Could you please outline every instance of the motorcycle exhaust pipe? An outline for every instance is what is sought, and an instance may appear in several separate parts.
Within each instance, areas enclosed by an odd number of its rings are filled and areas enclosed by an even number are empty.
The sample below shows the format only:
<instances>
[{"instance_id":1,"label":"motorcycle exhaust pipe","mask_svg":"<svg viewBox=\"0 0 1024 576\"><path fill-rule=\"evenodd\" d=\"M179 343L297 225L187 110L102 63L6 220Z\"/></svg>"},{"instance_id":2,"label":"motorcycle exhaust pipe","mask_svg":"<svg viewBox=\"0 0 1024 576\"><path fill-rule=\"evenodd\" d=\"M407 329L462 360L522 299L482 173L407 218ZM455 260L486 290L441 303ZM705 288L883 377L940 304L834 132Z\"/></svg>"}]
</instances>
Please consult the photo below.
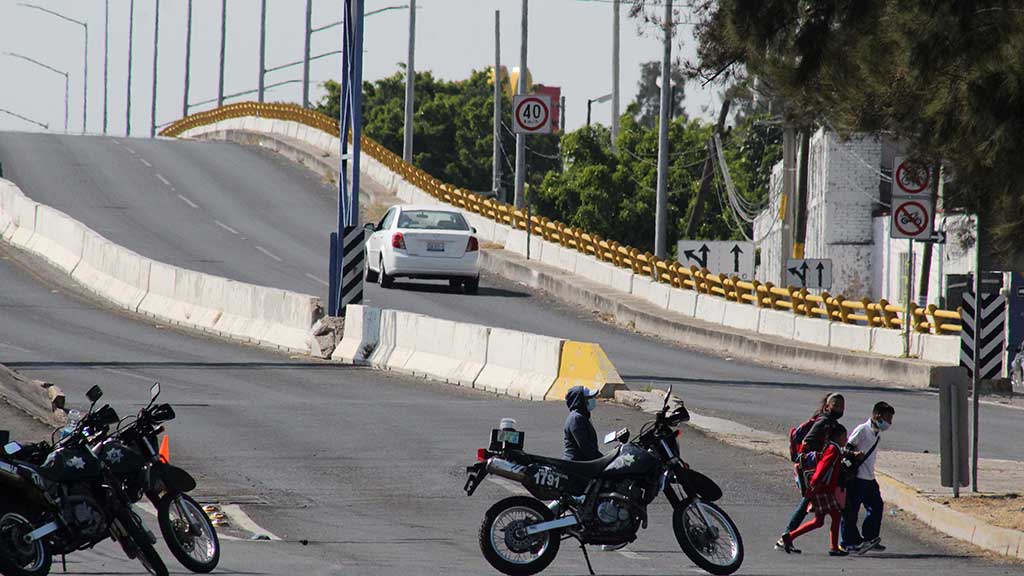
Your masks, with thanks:
<instances>
[{"instance_id":1,"label":"motorcycle exhaust pipe","mask_svg":"<svg viewBox=\"0 0 1024 576\"><path fill-rule=\"evenodd\" d=\"M494 474L518 482L522 482L526 477L526 467L500 458L492 458L487 461L486 469L488 473Z\"/></svg>"}]
</instances>

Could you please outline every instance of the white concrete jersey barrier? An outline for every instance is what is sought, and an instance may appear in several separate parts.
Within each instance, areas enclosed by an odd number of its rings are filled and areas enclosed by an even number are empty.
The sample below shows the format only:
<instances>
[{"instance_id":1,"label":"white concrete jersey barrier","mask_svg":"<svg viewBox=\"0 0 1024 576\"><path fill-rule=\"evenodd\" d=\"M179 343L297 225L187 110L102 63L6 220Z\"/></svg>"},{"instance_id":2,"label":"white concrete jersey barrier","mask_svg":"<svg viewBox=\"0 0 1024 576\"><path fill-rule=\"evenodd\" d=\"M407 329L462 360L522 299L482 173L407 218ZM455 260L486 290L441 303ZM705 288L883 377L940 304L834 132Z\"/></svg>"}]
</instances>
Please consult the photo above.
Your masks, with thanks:
<instances>
[{"instance_id":1,"label":"white concrete jersey barrier","mask_svg":"<svg viewBox=\"0 0 1024 576\"><path fill-rule=\"evenodd\" d=\"M721 298L652 282L648 279L594 258L535 237L531 242L531 258L570 273L577 274L609 288L644 299L658 307L712 323L775 337L851 351L867 352L894 357L903 356L902 345L894 345L901 336L898 330L835 323L826 319L802 317L787 311L760 309L755 306L729 302ZM246 117L243 122L228 120L187 130L181 137L195 137L205 133L233 129L242 129L295 138L329 153L338 154L338 139L314 129L291 129L298 123ZM370 177L390 190L406 202L420 204L444 204L420 189L367 154L363 154L363 169ZM481 239L500 245L511 252L525 256L526 240L525 233L474 214L467 214ZM956 365L959 359L958 336L931 335L929 339L921 339L911 352L923 360L937 364Z\"/></svg>"},{"instance_id":2,"label":"white concrete jersey barrier","mask_svg":"<svg viewBox=\"0 0 1024 576\"><path fill-rule=\"evenodd\" d=\"M273 288L253 285L174 266L149 259L114 243L67 215L51 207L31 201L13 183L0 179L0 232L5 240L41 257L69 275L88 290L120 307L170 323L201 330L229 338L295 352L310 353L312 339L310 328L322 314L319 298Z\"/></svg>"}]
</instances>

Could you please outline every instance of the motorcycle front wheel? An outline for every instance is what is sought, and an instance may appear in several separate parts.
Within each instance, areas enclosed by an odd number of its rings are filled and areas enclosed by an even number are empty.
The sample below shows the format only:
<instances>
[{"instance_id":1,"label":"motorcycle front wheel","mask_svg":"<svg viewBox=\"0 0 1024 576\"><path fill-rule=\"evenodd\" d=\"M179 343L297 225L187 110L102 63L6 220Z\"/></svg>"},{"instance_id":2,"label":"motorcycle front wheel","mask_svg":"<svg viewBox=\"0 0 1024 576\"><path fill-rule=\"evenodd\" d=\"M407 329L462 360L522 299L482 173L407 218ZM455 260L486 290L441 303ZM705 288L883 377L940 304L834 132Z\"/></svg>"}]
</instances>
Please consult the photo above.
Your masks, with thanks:
<instances>
[{"instance_id":1,"label":"motorcycle front wheel","mask_svg":"<svg viewBox=\"0 0 1024 576\"><path fill-rule=\"evenodd\" d=\"M219 540L215 529L200 505L186 493L164 495L158 505L158 521L166 544L177 560L188 570L198 573L209 573L218 565L220 553Z\"/></svg>"},{"instance_id":2,"label":"motorcycle front wheel","mask_svg":"<svg viewBox=\"0 0 1024 576\"><path fill-rule=\"evenodd\" d=\"M154 547L149 534L142 524L141 521L131 509L123 508L117 515L117 520L136 550L136 557L149 573L155 576L170 576L166 566Z\"/></svg>"},{"instance_id":3,"label":"motorcycle front wheel","mask_svg":"<svg viewBox=\"0 0 1024 576\"><path fill-rule=\"evenodd\" d=\"M31 522L25 517L15 513L6 513L0 519L0 572L5 576L46 576L50 571L52 560L52 555L47 545L41 540L29 543L24 542L24 536L31 532L34 528Z\"/></svg>"},{"instance_id":4,"label":"motorcycle front wheel","mask_svg":"<svg viewBox=\"0 0 1024 576\"><path fill-rule=\"evenodd\" d=\"M496 569L511 576L526 576L541 572L554 560L559 548L561 538L558 530L545 532L534 536L527 535L525 531L528 526L555 519L550 509L538 500L523 496L514 496L502 500L493 505L485 514L479 533L479 545L486 560Z\"/></svg>"},{"instance_id":5,"label":"motorcycle front wheel","mask_svg":"<svg viewBox=\"0 0 1024 576\"><path fill-rule=\"evenodd\" d=\"M676 508L673 515L673 527L677 541L684 553L700 568L712 574L719 576L732 574L739 569L744 557L743 544L738 528L724 510L713 503L694 498L683 501Z\"/></svg>"}]
</instances>

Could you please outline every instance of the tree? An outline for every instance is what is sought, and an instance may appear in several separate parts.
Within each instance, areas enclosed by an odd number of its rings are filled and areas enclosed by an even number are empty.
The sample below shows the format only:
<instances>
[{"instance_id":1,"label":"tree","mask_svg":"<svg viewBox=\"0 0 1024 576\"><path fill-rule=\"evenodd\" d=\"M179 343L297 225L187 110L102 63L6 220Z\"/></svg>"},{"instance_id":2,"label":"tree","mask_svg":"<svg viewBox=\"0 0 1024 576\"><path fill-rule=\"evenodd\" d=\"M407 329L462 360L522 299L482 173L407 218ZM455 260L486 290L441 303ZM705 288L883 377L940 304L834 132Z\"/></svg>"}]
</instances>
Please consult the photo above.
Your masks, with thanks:
<instances>
[{"instance_id":1,"label":"tree","mask_svg":"<svg viewBox=\"0 0 1024 576\"><path fill-rule=\"evenodd\" d=\"M639 124L647 128L655 128L659 121L661 90L659 84L661 73L661 63L657 61L652 61L641 64L641 76L638 83L636 100L628 106L627 112L635 117ZM672 91L670 114L670 118L686 115L684 108L686 74L682 66L677 62L673 64L671 73Z\"/></svg>"}]
</instances>

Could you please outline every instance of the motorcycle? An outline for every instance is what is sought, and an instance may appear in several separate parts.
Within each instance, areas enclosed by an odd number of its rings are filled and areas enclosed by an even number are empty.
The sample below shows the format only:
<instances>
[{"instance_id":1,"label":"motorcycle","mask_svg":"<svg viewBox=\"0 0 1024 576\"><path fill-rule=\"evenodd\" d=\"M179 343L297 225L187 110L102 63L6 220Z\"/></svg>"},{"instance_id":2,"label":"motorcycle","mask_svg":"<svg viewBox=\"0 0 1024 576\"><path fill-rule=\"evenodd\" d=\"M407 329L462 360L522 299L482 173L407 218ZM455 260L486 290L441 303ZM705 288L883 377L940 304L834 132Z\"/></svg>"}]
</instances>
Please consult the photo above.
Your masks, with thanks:
<instances>
[{"instance_id":1,"label":"motorcycle","mask_svg":"<svg viewBox=\"0 0 1024 576\"><path fill-rule=\"evenodd\" d=\"M123 491L133 504L146 496L157 510L158 523L166 545L177 560L193 573L208 573L217 567L220 555L219 539L212 523L200 505L187 494L196 487L196 481L184 470L170 464L166 455L161 455L158 445L158 435L164 431L163 423L175 418L175 412L169 404L155 404L160 392L160 383L155 383L150 390L150 402L129 422L130 417L121 420L115 432L93 445L93 449L122 482Z\"/></svg>"},{"instance_id":2,"label":"motorcycle","mask_svg":"<svg viewBox=\"0 0 1024 576\"><path fill-rule=\"evenodd\" d=\"M91 548L110 537L119 543L129 558L138 559L149 572L157 576L167 576L168 570L154 548L155 538L144 526L123 490L121 481L105 463L90 449L90 445L104 438L110 426L120 422L116 412L108 405L95 409L96 402L103 396L99 386L94 386L86 393L91 404L88 412L67 435L49 446L44 443L24 447L15 441L7 443L0 458L0 484L3 488L0 503L0 572L7 576L46 576L50 571L53 555L65 556L72 552Z\"/></svg>"},{"instance_id":3,"label":"motorcycle","mask_svg":"<svg viewBox=\"0 0 1024 576\"><path fill-rule=\"evenodd\" d=\"M628 428L607 435L604 443L619 442L619 446L602 458L591 461L566 461L523 452L525 433L514 429L514 419L503 420L500 428L492 430L489 447L478 449L476 464L468 467L464 489L470 497L489 473L520 483L534 497L512 496L495 503L485 514L479 532L479 545L486 560L498 571L514 576L535 574L545 569L556 557L562 539L575 538L581 546L590 574L594 574L587 551L586 544L618 549L636 540L638 530L648 526L647 506L662 492L673 508L673 531L682 551L700 568L714 575L729 575L739 569L744 555L741 533L726 512L715 504L723 493L714 481L694 470L680 456L677 426L689 420L689 413L681 402L670 408L671 386L661 408L632 441Z\"/></svg>"}]
</instances>

